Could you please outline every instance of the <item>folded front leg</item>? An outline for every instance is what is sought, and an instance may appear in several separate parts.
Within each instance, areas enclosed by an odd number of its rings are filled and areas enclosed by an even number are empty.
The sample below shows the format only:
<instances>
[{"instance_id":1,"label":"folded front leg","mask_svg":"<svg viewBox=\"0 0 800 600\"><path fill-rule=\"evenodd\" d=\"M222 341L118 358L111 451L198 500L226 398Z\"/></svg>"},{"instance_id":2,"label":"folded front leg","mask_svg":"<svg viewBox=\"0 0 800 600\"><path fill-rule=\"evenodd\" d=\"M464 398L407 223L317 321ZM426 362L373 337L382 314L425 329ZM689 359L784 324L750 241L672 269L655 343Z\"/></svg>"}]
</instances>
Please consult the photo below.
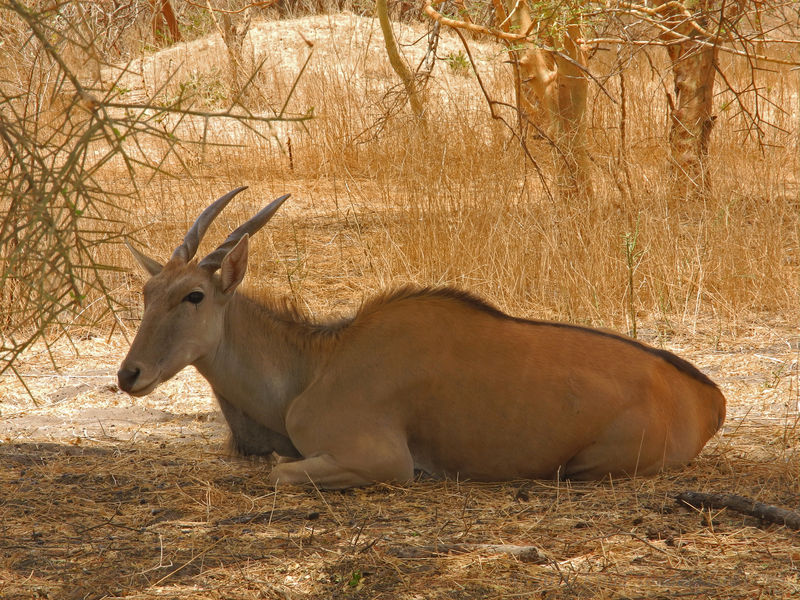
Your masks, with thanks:
<instances>
[{"instance_id":1,"label":"folded front leg","mask_svg":"<svg viewBox=\"0 0 800 600\"><path fill-rule=\"evenodd\" d=\"M413 479L413 461L406 448L406 453L395 455L390 459L374 460L375 457L363 457L357 467L346 466L328 454L324 454L292 462L279 463L272 470L269 476L269 481L274 484L305 485L312 483L319 488L338 489L368 485L380 481L404 482Z\"/></svg>"},{"instance_id":2,"label":"folded front leg","mask_svg":"<svg viewBox=\"0 0 800 600\"><path fill-rule=\"evenodd\" d=\"M291 462L278 463L272 470L268 479L271 484L306 485L313 483L317 487L329 489L337 489L367 485L373 482L362 475L351 470L344 469L329 456L324 455Z\"/></svg>"},{"instance_id":3,"label":"folded front leg","mask_svg":"<svg viewBox=\"0 0 800 600\"><path fill-rule=\"evenodd\" d=\"M261 424L222 397L217 395L218 402L230 430L230 434L228 442L228 448L232 453L244 456L255 455L269 455L273 452L285 457L298 458L300 454L294 446L288 436L280 434Z\"/></svg>"}]
</instances>

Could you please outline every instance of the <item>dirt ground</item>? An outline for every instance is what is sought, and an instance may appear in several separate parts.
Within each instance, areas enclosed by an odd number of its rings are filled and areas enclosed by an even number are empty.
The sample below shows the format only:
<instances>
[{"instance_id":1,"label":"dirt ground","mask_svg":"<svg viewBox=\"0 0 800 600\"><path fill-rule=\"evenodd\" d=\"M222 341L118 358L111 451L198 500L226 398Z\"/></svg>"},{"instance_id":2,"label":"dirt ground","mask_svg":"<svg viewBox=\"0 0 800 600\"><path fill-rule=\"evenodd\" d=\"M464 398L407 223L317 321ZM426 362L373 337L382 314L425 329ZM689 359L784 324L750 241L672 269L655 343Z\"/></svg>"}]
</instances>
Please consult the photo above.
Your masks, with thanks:
<instances>
[{"instance_id":1,"label":"dirt ground","mask_svg":"<svg viewBox=\"0 0 800 600\"><path fill-rule=\"evenodd\" d=\"M18 381L7 375L0 382L0 515L0 598L518 598L709 598L788 598L800 594L800 533L727 510L698 511L676 504L675 495L686 490L730 493L797 510L800 491L796 329L776 323L752 328L734 339L712 339L701 332L668 340L666 346L696 363L721 385L729 400L729 417L724 429L688 468L651 478L594 483L523 481L495 484L422 480L407 486L379 485L341 492L271 487L265 483L269 461L230 458L222 451L225 432L206 384L191 367L144 399L133 399L118 391L113 375L128 346L122 337L78 340L79 358L64 344L55 348L61 369L55 373L45 350L29 353L19 367L38 407Z\"/></svg>"}]
</instances>

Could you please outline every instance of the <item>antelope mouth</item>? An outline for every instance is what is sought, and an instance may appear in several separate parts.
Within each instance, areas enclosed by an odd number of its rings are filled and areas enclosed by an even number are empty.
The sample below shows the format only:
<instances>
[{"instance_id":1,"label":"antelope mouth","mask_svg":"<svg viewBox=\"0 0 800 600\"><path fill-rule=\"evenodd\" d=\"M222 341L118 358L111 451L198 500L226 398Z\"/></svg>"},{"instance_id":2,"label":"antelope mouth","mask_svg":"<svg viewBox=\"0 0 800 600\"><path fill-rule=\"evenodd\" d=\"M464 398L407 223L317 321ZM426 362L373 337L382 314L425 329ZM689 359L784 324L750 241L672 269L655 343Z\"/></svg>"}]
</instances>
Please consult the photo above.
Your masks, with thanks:
<instances>
[{"instance_id":1,"label":"antelope mouth","mask_svg":"<svg viewBox=\"0 0 800 600\"><path fill-rule=\"evenodd\" d=\"M141 383L137 382L134 387L129 390L124 390L132 396L137 397L145 396L151 392L161 383L160 379L156 377L148 383Z\"/></svg>"},{"instance_id":2,"label":"antelope mouth","mask_svg":"<svg viewBox=\"0 0 800 600\"><path fill-rule=\"evenodd\" d=\"M133 369L123 368L118 371L117 376L118 387L123 391L134 397L140 397L148 394L152 391L162 382L161 373L157 372L154 376L148 378L138 369Z\"/></svg>"}]
</instances>

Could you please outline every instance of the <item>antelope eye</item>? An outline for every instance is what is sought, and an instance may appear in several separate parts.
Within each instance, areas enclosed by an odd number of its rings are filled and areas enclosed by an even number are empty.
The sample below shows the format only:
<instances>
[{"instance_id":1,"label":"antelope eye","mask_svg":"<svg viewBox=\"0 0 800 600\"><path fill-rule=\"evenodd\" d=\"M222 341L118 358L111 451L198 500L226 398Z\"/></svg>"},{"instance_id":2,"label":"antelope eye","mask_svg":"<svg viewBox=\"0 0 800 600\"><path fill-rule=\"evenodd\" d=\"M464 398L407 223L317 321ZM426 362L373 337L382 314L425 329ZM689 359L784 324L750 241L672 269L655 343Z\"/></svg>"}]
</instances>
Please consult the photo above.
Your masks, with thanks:
<instances>
[{"instance_id":1,"label":"antelope eye","mask_svg":"<svg viewBox=\"0 0 800 600\"><path fill-rule=\"evenodd\" d=\"M193 291L187 295L184 299L184 301L187 301L193 304L199 304L204 298L203 292L199 291Z\"/></svg>"}]
</instances>

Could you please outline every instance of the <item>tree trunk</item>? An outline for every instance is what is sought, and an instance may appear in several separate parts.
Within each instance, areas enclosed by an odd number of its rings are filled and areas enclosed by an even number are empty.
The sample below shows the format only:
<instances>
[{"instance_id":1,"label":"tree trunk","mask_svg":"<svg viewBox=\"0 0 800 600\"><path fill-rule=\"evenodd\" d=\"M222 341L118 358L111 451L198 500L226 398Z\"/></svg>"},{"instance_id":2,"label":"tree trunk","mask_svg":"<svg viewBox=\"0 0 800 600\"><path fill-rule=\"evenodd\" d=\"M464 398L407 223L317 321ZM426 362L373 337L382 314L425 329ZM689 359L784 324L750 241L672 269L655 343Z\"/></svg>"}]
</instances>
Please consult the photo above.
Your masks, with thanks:
<instances>
[{"instance_id":1,"label":"tree trunk","mask_svg":"<svg viewBox=\"0 0 800 600\"><path fill-rule=\"evenodd\" d=\"M400 78L406 91L414 115L420 119L424 118L424 103L414 75L400 54L388 15L387 0L376 0L376 12L382 31L389 60L394 71Z\"/></svg>"},{"instance_id":2,"label":"tree trunk","mask_svg":"<svg viewBox=\"0 0 800 600\"><path fill-rule=\"evenodd\" d=\"M590 163L586 137L587 130L585 117L588 89L586 73L587 58L585 52L574 40L581 38L581 25L573 20L557 39L543 38L542 43L554 48L560 48L560 52L546 50L529 45L521 54L518 62L521 93L518 98L519 108L535 123L543 123L543 128L553 144L557 189L560 198L569 202L588 199L592 194L592 185L589 172ZM526 4L518 10L519 32L527 31L530 25L530 17Z\"/></svg>"},{"instance_id":3,"label":"tree trunk","mask_svg":"<svg viewBox=\"0 0 800 600\"><path fill-rule=\"evenodd\" d=\"M162 41L169 43L177 42L181 40L181 36L176 17L169 0L149 0L153 10L152 25L154 41L157 44ZM164 31L162 25L162 16L167 26L167 31Z\"/></svg>"},{"instance_id":4,"label":"tree trunk","mask_svg":"<svg viewBox=\"0 0 800 600\"><path fill-rule=\"evenodd\" d=\"M220 16L222 35L228 54L230 67L229 80L230 89L235 99L244 105L249 104L247 96L247 79L248 63L245 59L243 51L243 45L251 23L251 12L247 9L244 13L233 15L224 12Z\"/></svg>"},{"instance_id":5,"label":"tree trunk","mask_svg":"<svg viewBox=\"0 0 800 600\"><path fill-rule=\"evenodd\" d=\"M718 51L716 47L689 40L677 41L674 35L668 33L661 36L671 42L667 49L671 61L674 80L674 96L669 96L670 123L669 140L674 180L673 193L682 198L706 195L710 187L710 179L708 175L708 150L711 132L716 117L713 114L713 95ZM686 36L698 35L687 25L678 25L678 19L685 19L676 15L666 22L677 32ZM709 0L703 0L696 7L701 13L708 9ZM697 22L705 27L705 19L698 17ZM667 0L658 0L657 4L664 4Z\"/></svg>"}]
</instances>

